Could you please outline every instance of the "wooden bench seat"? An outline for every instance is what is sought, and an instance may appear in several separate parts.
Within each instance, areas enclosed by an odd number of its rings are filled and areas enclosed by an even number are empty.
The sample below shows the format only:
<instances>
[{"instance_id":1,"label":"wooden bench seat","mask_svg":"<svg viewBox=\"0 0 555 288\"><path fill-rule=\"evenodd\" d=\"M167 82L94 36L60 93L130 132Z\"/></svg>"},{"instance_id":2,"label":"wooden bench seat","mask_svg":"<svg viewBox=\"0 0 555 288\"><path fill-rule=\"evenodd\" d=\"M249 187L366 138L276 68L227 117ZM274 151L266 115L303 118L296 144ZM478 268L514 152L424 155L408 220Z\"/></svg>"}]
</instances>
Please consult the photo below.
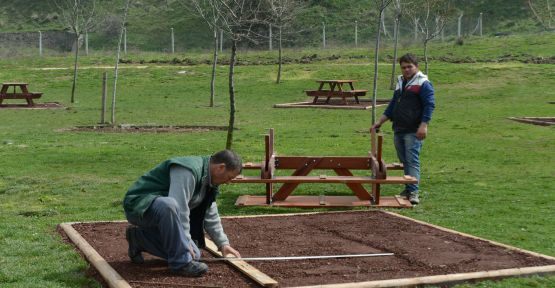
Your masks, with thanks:
<instances>
[{"instance_id":1,"label":"wooden bench seat","mask_svg":"<svg viewBox=\"0 0 555 288\"><path fill-rule=\"evenodd\" d=\"M34 106L33 98L34 99L38 99L44 94L40 92L32 92L28 93L22 92L24 93L0 93L0 105L2 104L4 100L9 99L24 99L28 102L28 106Z\"/></svg>"},{"instance_id":2,"label":"wooden bench seat","mask_svg":"<svg viewBox=\"0 0 555 288\"><path fill-rule=\"evenodd\" d=\"M31 93L6 93L0 94L0 98L5 99L26 99L30 98L32 99L36 99L40 98L43 94L44 93L37 92L33 92Z\"/></svg>"},{"instance_id":3,"label":"wooden bench seat","mask_svg":"<svg viewBox=\"0 0 555 288\"><path fill-rule=\"evenodd\" d=\"M248 163L243 163L243 167L241 167L245 170L258 170L262 168L263 164L264 163L258 163L246 162Z\"/></svg>"},{"instance_id":4,"label":"wooden bench seat","mask_svg":"<svg viewBox=\"0 0 555 288\"><path fill-rule=\"evenodd\" d=\"M276 176L270 179L263 179L259 176L244 176L240 175L231 181L233 183L342 183L347 184L351 183L366 184L415 184L418 182L415 178L408 176L389 176L384 179L376 179L372 177L364 176L323 176L325 175L317 176Z\"/></svg>"}]
</instances>

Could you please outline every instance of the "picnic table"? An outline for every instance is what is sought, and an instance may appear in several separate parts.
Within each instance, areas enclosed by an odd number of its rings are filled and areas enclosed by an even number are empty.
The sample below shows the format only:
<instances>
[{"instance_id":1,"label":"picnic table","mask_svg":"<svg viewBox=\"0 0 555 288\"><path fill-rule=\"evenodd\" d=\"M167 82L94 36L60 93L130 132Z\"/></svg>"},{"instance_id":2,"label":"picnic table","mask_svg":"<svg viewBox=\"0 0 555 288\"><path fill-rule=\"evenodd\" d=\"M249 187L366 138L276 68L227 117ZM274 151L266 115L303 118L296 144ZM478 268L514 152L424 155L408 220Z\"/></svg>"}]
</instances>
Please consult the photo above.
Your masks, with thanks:
<instances>
[{"instance_id":1,"label":"picnic table","mask_svg":"<svg viewBox=\"0 0 555 288\"><path fill-rule=\"evenodd\" d=\"M357 104L360 104L358 97L365 96L368 90L360 90L355 89L353 84L357 80L317 80L316 82L320 84L318 90L305 90L306 94L310 97L314 97L313 103L317 103L319 97L326 97L325 103L328 104L331 98L342 98L343 104L347 104L347 97L354 97ZM348 84L347 90L344 89L344 85L347 86L346 84ZM330 89L323 89L328 88Z\"/></svg>"},{"instance_id":2,"label":"picnic table","mask_svg":"<svg viewBox=\"0 0 555 288\"><path fill-rule=\"evenodd\" d=\"M27 83L3 83L0 92L0 106L5 99L26 99L28 106L35 106L33 99L37 99L41 97L43 93L39 92L29 92ZM9 92L10 89L14 92ZM14 88L12 89L9 88Z\"/></svg>"}]
</instances>

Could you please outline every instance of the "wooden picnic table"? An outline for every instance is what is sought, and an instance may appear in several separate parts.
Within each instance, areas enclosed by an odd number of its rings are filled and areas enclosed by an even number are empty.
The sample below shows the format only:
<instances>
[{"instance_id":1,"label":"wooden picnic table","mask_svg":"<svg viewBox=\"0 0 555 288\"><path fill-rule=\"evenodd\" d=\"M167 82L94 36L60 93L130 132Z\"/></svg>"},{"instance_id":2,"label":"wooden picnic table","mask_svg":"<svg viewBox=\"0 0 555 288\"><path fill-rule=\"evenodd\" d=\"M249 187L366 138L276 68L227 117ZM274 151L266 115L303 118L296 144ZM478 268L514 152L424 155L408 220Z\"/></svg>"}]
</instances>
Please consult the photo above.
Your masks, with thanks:
<instances>
[{"instance_id":1,"label":"wooden picnic table","mask_svg":"<svg viewBox=\"0 0 555 288\"><path fill-rule=\"evenodd\" d=\"M356 80L316 80L316 82L320 84L318 90L305 90L306 94L310 97L314 97L313 103L317 103L319 97L326 97L325 103L329 104L330 99L336 97L342 98L343 104L347 104L347 97L354 97L357 104L360 104L358 97L361 96L365 96L368 90L360 90L355 89L353 83L358 81ZM344 84L346 87L348 83L348 88L344 90ZM328 87L330 89L323 89Z\"/></svg>"},{"instance_id":2,"label":"wooden picnic table","mask_svg":"<svg viewBox=\"0 0 555 288\"><path fill-rule=\"evenodd\" d=\"M5 99L26 99L28 106L35 106L33 99L37 99L41 97L43 93L39 92L29 92L28 83L3 83L0 92L0 106ZM10 89L14 92L9 92Z\"/></svg>"}]
</instances>

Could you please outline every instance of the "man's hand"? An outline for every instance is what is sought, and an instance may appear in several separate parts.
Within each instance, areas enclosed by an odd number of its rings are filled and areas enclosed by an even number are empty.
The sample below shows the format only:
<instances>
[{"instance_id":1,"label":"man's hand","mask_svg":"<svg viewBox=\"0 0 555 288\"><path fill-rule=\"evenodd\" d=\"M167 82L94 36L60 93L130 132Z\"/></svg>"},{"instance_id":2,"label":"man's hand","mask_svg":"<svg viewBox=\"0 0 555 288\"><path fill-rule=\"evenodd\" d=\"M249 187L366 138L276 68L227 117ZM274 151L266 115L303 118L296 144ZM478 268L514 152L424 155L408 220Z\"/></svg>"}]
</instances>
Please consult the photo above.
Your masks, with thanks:
<instances>
[{"instance_id":1,"label":"man's hand","mask_svg":"<svg viewBox=\"0 0 555 288\"><path fill-rule=\"evenodd\" d=\"M376 131L379 130L379 129L383 123L385 123L389 118L387 116L383 115L373 124L371 128L372 131Z\"/></svg>"},{"instance_id":2,"label":"man's hand","mask_svg":"<svg viewBox=\"0 0 555 288\"><path fill-rule=\"evenodd\" d=\"M225 245L221 247L221 251L223 256L226 257L230 254L238 258L242 258L241 257L240 253L229 245Z\"/></svg>"},{"instance_id":3,"label":"man's hand","mask_svg":"<svg viewBox=\"0 0 555 288\"><path fill-rule=\"evenodd\" d=\"M422 122L419 127L416 133L416 137L420 140L424 140L426 138L427 134L427 130L428 124L424 122Z\"/></svg>"}]
</instances>

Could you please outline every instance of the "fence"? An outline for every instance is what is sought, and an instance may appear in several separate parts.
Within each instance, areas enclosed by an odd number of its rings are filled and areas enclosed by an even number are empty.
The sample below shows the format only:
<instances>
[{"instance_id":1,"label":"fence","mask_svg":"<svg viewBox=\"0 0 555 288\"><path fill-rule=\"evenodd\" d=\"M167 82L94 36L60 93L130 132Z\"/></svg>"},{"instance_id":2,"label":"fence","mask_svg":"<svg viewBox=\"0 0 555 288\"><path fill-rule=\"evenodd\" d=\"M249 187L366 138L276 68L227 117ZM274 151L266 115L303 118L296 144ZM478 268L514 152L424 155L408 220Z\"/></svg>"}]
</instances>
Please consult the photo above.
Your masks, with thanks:
<instances>
[{"instance_id":1,"label":"fence","mask_svg":"<svg viewBox=\"0 0 555 288\"><path fill-rule=\"evenodd\" d=\"M372 47L377 26L373 21L363 21L360 20L333 25L324 22L312 27L296 27L284 32L283 46L291 48L319 48L324 49L342 47ZM205 31L192 31L185 27L167 27L165 31L158 31L158 33L146 33L142 31L135 31L131 28L125 29L122 50L125 55L128 51L139 52L185 53L189 51L210 50L212 45L213 32L204 27ZM5 33L0 33L0 57L56 55L68 53L74 49L74 37L71 33L60 31L35 31L37 32ZM437 37L436 41L468 35L482 36L484 33L482 24L484 20L482 15L464 15L460 17L455 17L446 24L441 34ZM82 53L86 55L91 51L114 51L117 44L117 36L99 32L91 32L81 37L79 43ZM255 42L242 43L243 48L258 50L276 50L278 45L277 29L264 26L259 26L255 32L258 36ZM414 24L409 18L402 18L400 30L400 41L404 43L418 41L423 37L420 33L415 33ZM386 19L380 27L385 42L391 41L394 32L393 19ZM220 32L218 36L219 42L219 50L223 51L229 45L229 41L224 33Z\"/></svg>"}]
</instances>

